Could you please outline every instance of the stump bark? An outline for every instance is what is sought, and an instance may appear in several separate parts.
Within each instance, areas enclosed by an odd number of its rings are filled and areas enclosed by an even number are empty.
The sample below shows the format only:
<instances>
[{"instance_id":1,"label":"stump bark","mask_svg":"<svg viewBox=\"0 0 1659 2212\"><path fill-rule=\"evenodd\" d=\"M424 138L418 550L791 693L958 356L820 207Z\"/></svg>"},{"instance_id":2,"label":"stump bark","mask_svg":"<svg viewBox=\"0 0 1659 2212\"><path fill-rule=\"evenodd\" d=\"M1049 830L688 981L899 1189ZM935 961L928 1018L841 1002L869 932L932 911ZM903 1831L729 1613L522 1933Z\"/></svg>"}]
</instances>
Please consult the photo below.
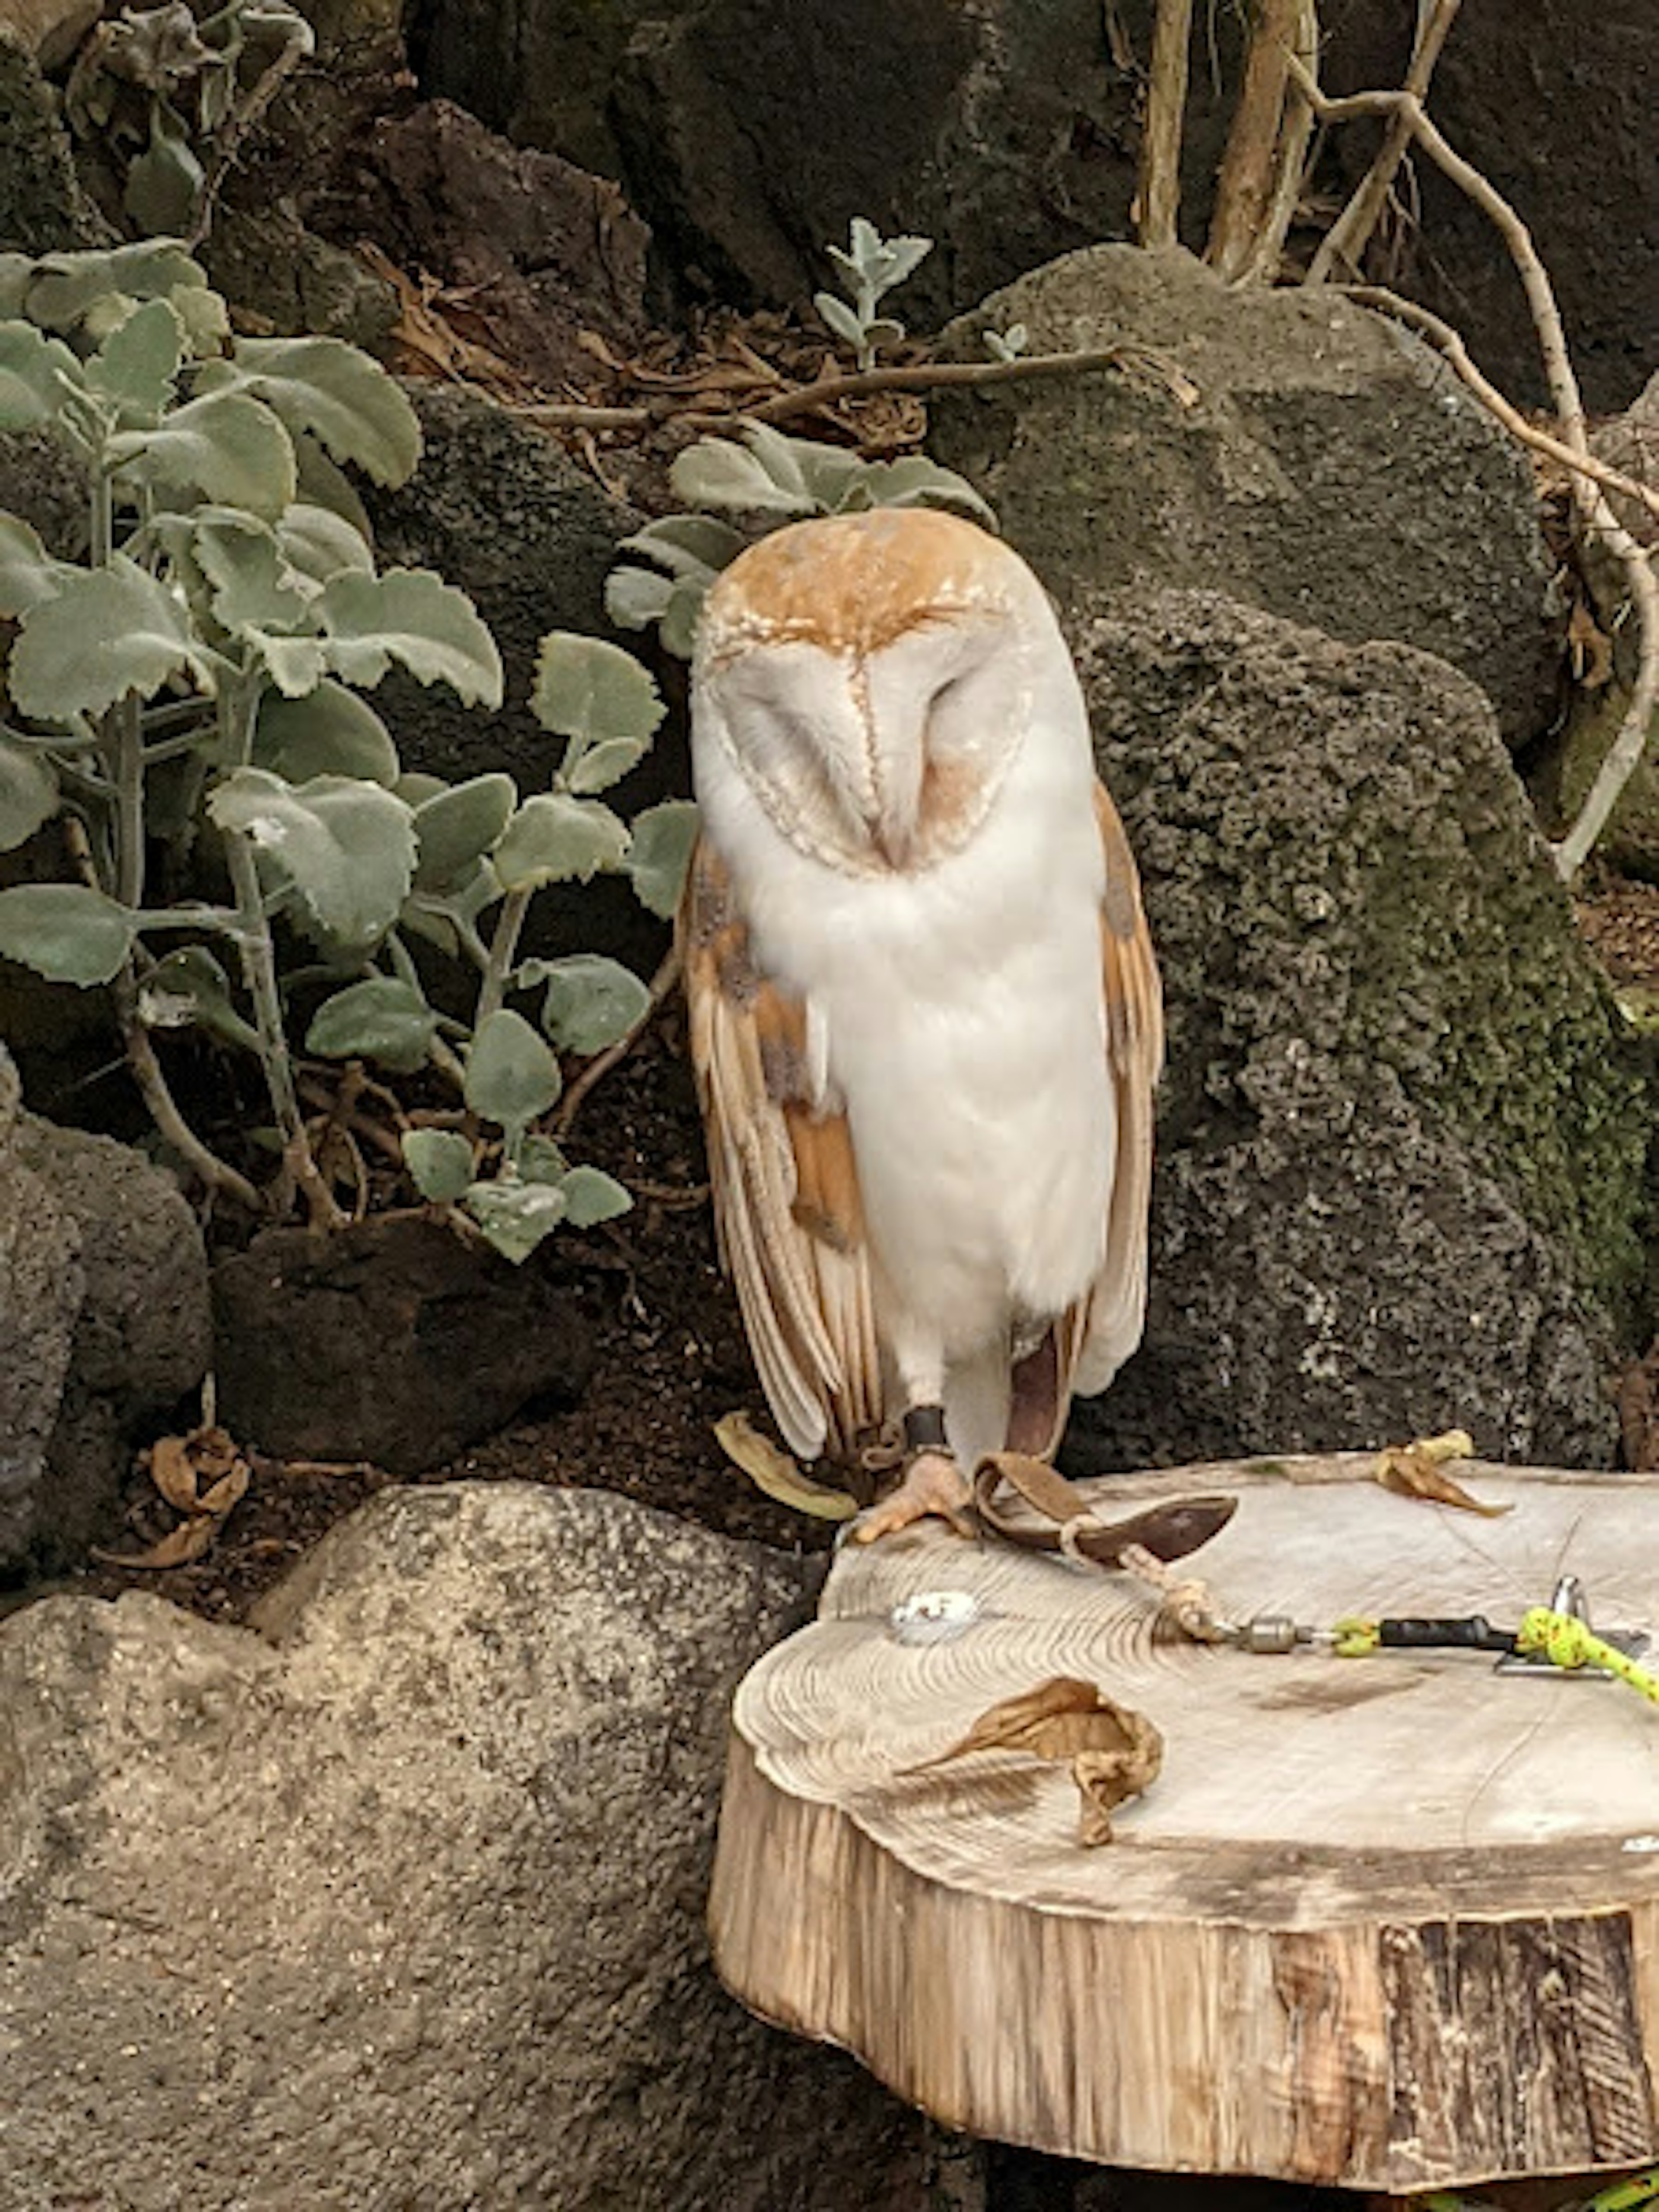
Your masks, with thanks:
<instances>
[{"instance_id":1,"label":"stump bark","mask_svg":"<svg viewBox=\"0 0 1659 2212\"><path fill-rule=\"evenodd\" d=\"M1352 1661L1315 1648L1273 1656L1193 1644L1170 1631L1137 1583L928 1527L836 1557L817 1621L760 1661L737 1694L710 1913L719 1971L750 2008L793 2030L848 2047L889 2085L951 2127L1115 2166L1254 2174L1401 2193L1509 2176L1614 2172L1659 2157L1659 1711L1620 1682L1498 1672L1491 1653L1384 1651ZM1659 1483L1626 1476L1471 1466L1455 1470L1479 1497L1513 1510L1493 1520L1383 1492L1358 1455L1191 1468L1087 1485L1106 1519L1194 1490L1235 1492L1236 1518L1191 1564L1231 1618L1482 1614L1511 1628L1569 1571L1583 1579L1598 1627L1659 1627ZM1091 1851L1077 1844L1077 1794L1066 1766L994 1750L919 1771L998 1701L1056 1675L1082 1677L1151 1719L1164 1736L1164 1770L1145 1797L1115 1814L1115 1841ZM954 1640L910 1645L892 1632L895 1606L940 1589L971 1591L981 1610Z\"/></svg>"}]
</instances>

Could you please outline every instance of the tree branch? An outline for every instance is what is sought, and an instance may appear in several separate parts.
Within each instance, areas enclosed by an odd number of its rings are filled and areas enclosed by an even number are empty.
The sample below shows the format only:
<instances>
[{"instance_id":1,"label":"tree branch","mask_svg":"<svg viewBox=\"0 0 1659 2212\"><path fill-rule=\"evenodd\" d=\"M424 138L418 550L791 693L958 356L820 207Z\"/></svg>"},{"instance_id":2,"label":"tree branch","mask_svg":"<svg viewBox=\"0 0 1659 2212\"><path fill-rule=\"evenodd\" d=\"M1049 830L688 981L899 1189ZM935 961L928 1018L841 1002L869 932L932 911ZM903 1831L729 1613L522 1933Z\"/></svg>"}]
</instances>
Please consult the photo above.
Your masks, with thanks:
<instances>
[{"instance_id":1,"label":"tree branch","mask_svg":"<svg viewBox=\"0 0 1659 2212\"><path fill-rule=\"evenodd\" d=\"M1328 280L1339 259L1358 275L1366 249L1386 204L1395 177L1413 136L1413 122L1405 115L1389 117L1376 155L1317 250L1304 281L1316 284ZM1429 12L1420 24L1403 89L1420 102L1425 96L1439 53L1458 11L1461 0L1425 0Z\"/></svg>"},{"instance_id":2,"label":"tree branch","mask_svg":"<svg viewBox=\"0 0 1659 2212\"><path fill-rule=\"evenodd\" d=\"M1297 39L1302 0L1260 0L1231 128L1218 177L1216 200L1205 258L1224 279L1233 282L1248 273L1273 192L1274 160L1279 143L1292 42Z\"/></svg>"},{"instance_id":3,"label":"tree branch","mask_svg":"<svg viewBox=\"0 0 1659 2212\"><path fill-rule=\"evenodd\" d=\"M1139 154L1134 214L1140 245L1152 250L1178 245L1177 214L1180 193L1180 159L1188 83L1193 0L1158 0L1153 40Z\"/></svg>"}]
</instances>

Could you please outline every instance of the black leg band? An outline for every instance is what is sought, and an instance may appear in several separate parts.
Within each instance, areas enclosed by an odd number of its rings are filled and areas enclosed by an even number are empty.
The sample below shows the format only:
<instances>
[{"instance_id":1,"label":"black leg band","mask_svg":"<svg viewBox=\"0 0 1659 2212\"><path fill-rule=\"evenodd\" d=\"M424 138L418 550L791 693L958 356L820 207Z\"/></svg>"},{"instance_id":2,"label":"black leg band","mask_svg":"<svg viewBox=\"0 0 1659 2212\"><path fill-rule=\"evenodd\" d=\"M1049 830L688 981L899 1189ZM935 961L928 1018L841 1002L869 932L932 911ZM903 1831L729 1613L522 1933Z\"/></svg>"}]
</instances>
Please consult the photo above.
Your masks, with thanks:
<instances>
[{"instance_id":1,"label":"black leg band","mask_svg":"<svg viewBox=\"0 0 1659 2212\"><path fill-rule=\"evenodd\" d=\"M905 1446L911 1455L926 1450L948 1451L944 1409L939 1405L926 1405L910 1407L905 1413L902 1425Z\"/></svg>"}]
</instances>

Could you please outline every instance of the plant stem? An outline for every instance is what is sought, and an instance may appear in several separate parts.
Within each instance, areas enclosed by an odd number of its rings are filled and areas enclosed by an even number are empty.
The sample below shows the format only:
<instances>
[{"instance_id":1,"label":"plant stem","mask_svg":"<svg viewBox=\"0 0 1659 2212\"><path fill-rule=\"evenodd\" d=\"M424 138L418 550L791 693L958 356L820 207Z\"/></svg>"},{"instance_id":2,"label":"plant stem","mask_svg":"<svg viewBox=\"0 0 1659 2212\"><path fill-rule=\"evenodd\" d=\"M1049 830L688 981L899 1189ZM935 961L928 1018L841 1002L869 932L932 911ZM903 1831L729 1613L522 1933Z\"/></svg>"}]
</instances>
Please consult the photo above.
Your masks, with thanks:
<instances>
[{"instance_id":1,"label":"plant stem","mask_svg":"<svg viewBox=\"0 0 1659 2212\"><path fill-rule=\"evenodd\" d=\"M113 990L117 1016L128 1065L150 1116L161 1135L210 1190L223 1192L255 1213L261 1210L261 1197L253 1185L214 1152L190 1128L172 1095L137 1004L137 988L131 961L116 977Z\"/></svg>"},{"instance_id":2,"label":"plant stem","mask_svg":"<svg viewBox=\"0 0 1659 2212\"><path fill-rule=\"evenodd\" d=\"M237 933L244 981L251 1000L268 1091L283 1141L286 1162L305 1198L313 1226L341 1226L348 1218L337 1204L313 1157L295 1087L277 978L274 940L251 839L240 831L227 830L222 833L236 905ZM232 765L245 763L251 753L259 696L258 678L246 676L228 686L220 703L228 757Z\"/></svg>"},{"instance_id":3,"label":"plant stem","mask_svg":"<svg viewBox=\"0 0 1659 2212\"><path fill-rule=\"evenodd\" d=\"M130 690L114 709L112 729L115 809L116 898L125 906L134 909L142 905L145 878L144 753L142 741L139 696Z\"/></svg>"},{"instance_id":4,"label":"plant stem","mask_svg":"<svg viewBox=\"0 0 1659 2212\"><path fill-rule=\"evenodd\" d=\"M474 1028L480 1027L489 1015L500 1010L504 1001L507 981L516 954L518 941L532 892L532 887L507 892L500 908L488 953L488 959L477 1005Z\"/></svg>"}]
</instances>

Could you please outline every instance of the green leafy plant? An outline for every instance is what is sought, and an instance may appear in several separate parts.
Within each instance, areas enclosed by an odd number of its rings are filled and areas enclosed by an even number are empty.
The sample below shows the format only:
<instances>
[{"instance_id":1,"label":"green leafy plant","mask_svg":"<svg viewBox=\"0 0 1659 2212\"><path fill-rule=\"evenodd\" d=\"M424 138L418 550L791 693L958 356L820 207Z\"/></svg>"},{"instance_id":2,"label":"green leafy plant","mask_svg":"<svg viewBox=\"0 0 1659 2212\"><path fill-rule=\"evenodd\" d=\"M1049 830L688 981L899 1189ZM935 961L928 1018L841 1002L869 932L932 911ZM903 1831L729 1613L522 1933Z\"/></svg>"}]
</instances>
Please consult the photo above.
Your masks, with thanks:
<instances>
[{"instance_id":1,"label":"green leafy plant","mask_svg":"<svg viewBox=\"0 0 1659 2212\"><path fill-rule=\"evenodd\" d=\"M880 303L887 294L911 275L932 249L933 240L911 234L884 240L868 219L859 216L851 221L848 249L829 246L825 250L836 271L847 299L824 290L814 295L814 306L833 335L853 348L859 370L871 369L880 348L897 346L905 336L903 325L881 311Z\"/></svg>"},{"instance_id":2,"label":"green leafy plant","mask_svg":"<svg viewBox=\"0 0 1659 2212\"><path fill-rule=\"evenodd\" d=\"M282 82L315 47L314 32L290 0L229 0L198 18L185 0L167 0L161 6L124 11L95 25L80 51L66 90L66 112L77 137L95 140L125 167L122 209L141 232L200 237L204 232L215 182L237 142L270 101Z\"/></svg>"},{"instance_id":3,"label":"green leafy plant","mask_svg":"<svg viewBox=\"0 0 1659 2212\"><path fill-rule=\"evenodd\" d=\"M672 489L695 511L662 517L622 542L621 551L642 557L617 563L606 581L606 611L618 627L640 630L655 623L665 649L689 659L703 599L718 574L750 540L757 519L767 528L814 516L860 512L878 507L942 506L995 530L994 513L965 478L920 454L872 463L848 449L786 435L766 423L749 425L741 442L716 435L701 438L678 455L671 471ZM746 532L719 518L726 513L743 515L752 526Z\"/></svg>"},{"instance_id":4,"label":"green leafy plant","mask_svg":"<svg viewBox=\"0 0 1659 2212\"><path fill-rule=\"evenodd\" d=\"M627 1203L619 1188L536 1151L531 1124L559 1094L559 1049L591 1054L637 1020L645 987L611 962L518 962L528 902L540 886L624 870L653 911L671 912L692 832L689 804L652 808L629 827L598 798L643 757L663 711L649 675L619 648L558 634L544 641L531 705L564 749L549 789L522 800L509 776L487 774L456 786L403 774L391 732L364 697L395 665L471 703L499 704L503 680L495 643L466 596L427 570L380 570L343 464L388 484L408 477L421 450L417 420L400 388L371 360L335 339L229 340L222 304L176 243L155 240L108 252L0 261L0 428L49 433L82 465L88 484L88 559L61 559L19 518L0 514L0 617L15 623L0 726L0 849L15 848L61 814L79 879L0 890L0 950L54 982L110 988L128 1059L161 1133L207 1182L256 1204L259 1194L189 1127L168 1087L152 1033L190 1026L258 1055L288 1170L277 1202L298 1182L317 1218L337 1213L311 1154L297 1091L278 954L297 943L311 955L304 980L337 983L312 1019L307 1044L320 1056L362 1057L400 1074L432 1066L454 1083L469 1112L501 1127L497 1194L485 1197L473 1176L459 1196L488 1237L513 1258L532 1248L532 1221L597 1219ZM153 901L153 846L165 830L181 852L216 847L229 896ZM410 946L414 938L471 964L478 981L470 1023L429 1005ZM531 990L544 994L540 1031L505 1002Z\"/></svg>"},{"instance_id":5,"label":"green leafy plant","mask_svg":"<svg viewBox=\"0 0 1659 2212\"><path fill-rule=\"evenodd\" d=\"M1017 322L1003 331L989 327L981 333L986 349L994 360L1004 362L1012 362L1024 354L1028 343L1028 331L1024 323Z\"/></svg>"}]
</instances>

